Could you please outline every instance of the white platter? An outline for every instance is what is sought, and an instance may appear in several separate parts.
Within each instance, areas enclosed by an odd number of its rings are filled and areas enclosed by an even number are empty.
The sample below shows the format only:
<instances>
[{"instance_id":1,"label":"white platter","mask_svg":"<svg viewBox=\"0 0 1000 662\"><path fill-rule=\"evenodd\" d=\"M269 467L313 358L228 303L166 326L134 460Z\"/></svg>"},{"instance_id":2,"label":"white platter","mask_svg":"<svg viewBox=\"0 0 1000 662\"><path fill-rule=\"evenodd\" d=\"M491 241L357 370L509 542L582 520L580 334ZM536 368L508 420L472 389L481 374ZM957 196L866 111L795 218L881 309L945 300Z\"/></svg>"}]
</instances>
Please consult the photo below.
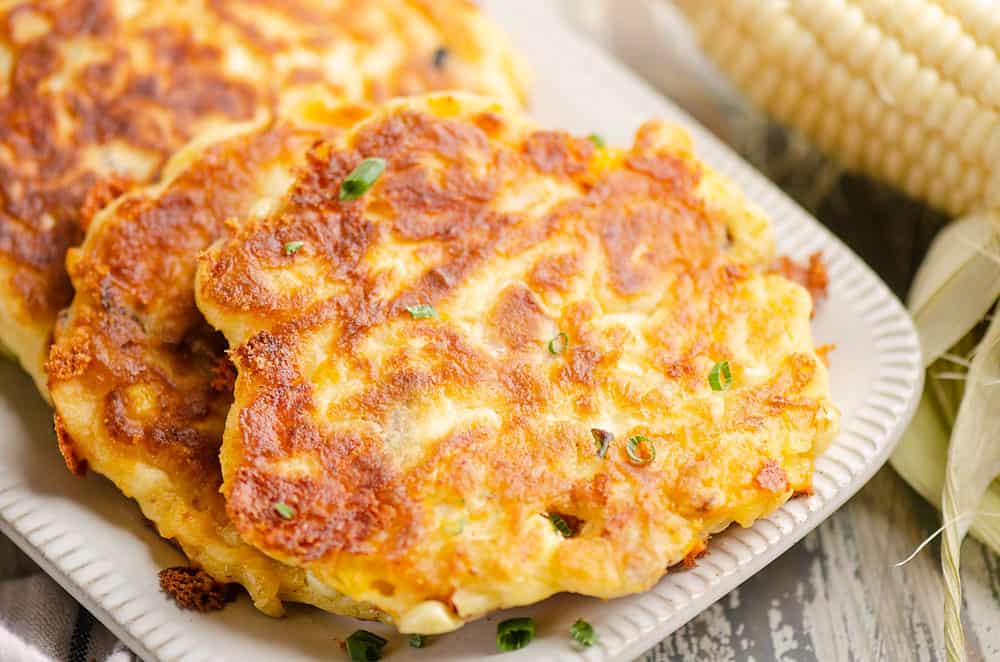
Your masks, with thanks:
<instances>
[{"instance_id":1,"label":"white platter","mask_svg":"<svg viewBox=\"0 0 1000 662\"><path fill-rule=\"evenodd\" d=\"M404 636L392 635L386 653L390 660L469 660L494 655L495 623L516 613L535 617L539 636L526 650L504 654L502 660L632 660L762 568L815 527L861 487L885 461L914 411L923 376L916 335L904 310L879 279L839 241L703 129L562 22L555 3L536 0L492 0L486 7L506 26L537 72L533 107L541 122L583 133L597 131L613 142L626 142L643 119L659 115L691 127L700 156L734 180L774 221L780 252L801 258L818 249L824 253L831 276L830 297L820 308L813 324L817 343L837 343L830 376L835 401L843 412L842 433L817 463L814 497L795 500L749 529L734 528L712 540L709 551L693 570L671 573L648 593L608 602L563 595L532 607L496 615L438 640L425 650L408 649ZM348 659L338 643L360 624L303 607L292 607L286 620L270 619L255 612L245 598L210 616L180 611L158 592L156 573L160 568L183 563L183 557L145 526L137 508L99 476L76 480L63 468L51 430L50 413L26 377L10 364L0 365L0 529L145 659L171 662L275 660L283 662ZM566 632L577 617L587 618L601 634L601 644L585 651L572 647ZM388 635L388 629L364 625Z\"/></svg>"}]
</instances>

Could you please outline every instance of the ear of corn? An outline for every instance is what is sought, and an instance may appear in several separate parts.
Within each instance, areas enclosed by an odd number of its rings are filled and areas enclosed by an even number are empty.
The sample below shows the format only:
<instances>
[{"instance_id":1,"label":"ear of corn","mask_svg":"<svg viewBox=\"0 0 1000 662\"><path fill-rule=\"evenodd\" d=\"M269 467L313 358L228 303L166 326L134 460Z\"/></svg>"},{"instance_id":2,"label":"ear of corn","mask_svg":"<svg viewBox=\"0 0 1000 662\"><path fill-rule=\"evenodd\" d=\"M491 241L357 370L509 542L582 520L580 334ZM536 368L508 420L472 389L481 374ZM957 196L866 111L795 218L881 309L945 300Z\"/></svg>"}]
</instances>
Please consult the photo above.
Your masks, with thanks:
<instances>
[{"instance_id":1,"label":"ear of corn","mask_svg":"<svg viewBox=\"0 0 1000 662\"><path fill-rule=\"evenodd\" d=\"M958 215L1000 203L1000 168L990 167L1000 162L1000 16L993 3L970 0L682 0L674 2L691 20L703 47L756 104L799 131L846 166L888 182L939 209Z\"/></svg>"},{"instance_id":2,"label":"ear of corn","mask_svg":"<svg viewBox=\"0 0 1000 662\"><path fill-rule=\"evenodd\" d=\"M945 582L945 649L950 662L966 660L961 618L960 545L968 530L1000 554L1000 487L994 480L1000 472L1000 416L1000 311L995 309L1000 287L1000 66L1000 14L994 1L970 0L675 0L675 4L689 16L704 48L757 105L794 128L847 167L877 177L946 212L967 217L952 223L938 236L914 282L909 300L929 368L924 396L916 417L892 459L899 473L944 512L942 566Z\"/></svg>"}]
</instances>

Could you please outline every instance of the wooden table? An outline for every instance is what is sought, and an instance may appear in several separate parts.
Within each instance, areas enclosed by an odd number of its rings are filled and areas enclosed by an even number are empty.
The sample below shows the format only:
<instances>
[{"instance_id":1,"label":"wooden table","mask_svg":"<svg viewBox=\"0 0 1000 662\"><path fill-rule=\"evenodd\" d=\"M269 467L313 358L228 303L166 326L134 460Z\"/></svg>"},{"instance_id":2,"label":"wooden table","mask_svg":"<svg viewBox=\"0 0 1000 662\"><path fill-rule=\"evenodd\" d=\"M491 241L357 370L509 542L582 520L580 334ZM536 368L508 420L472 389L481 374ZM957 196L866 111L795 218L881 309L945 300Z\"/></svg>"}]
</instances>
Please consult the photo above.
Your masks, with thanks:
<instances>
[{"instance_id":1,"label":"wooden table","mask_svg":"<svg viewBox=\"0 0 1000 662\"><path fill-rule=\"evenodd\" d=\"M893 567L940 525L937 511L920 497L888 466L842 509L768 567L642 657L647 662L683 661L722 662L782 660L800 662L822 661L917 660L931 662L943 659L942 590L937 543L932 544L903 568ZM969 661L999 660L1000 652L1000 558L975 540L968 540L962 554Z\"/></svg>"},{"instance_id":2,"label":"wooden table","mask_svg":"<svg viewBox=\"0 0 1000 662\"><path fill-rule=\"evenodd\" d=\"M939 515L887 465L844 507L784 555L641 658L648 662L684 661L713 662L916 660L930 662L943 659L943 590L939 562L939 545L936 540L904 567L894 567L940 525ZM876 183L838 172L837 166L755 113L698 55L694 43L663 0L565 0L564 8L573 21L739 151L839 235L903 298L935 230L948 220ZM962 560L969 660L1000 660L1000 558L973 539L966 541Z\"/></svg>"}]
</instances>

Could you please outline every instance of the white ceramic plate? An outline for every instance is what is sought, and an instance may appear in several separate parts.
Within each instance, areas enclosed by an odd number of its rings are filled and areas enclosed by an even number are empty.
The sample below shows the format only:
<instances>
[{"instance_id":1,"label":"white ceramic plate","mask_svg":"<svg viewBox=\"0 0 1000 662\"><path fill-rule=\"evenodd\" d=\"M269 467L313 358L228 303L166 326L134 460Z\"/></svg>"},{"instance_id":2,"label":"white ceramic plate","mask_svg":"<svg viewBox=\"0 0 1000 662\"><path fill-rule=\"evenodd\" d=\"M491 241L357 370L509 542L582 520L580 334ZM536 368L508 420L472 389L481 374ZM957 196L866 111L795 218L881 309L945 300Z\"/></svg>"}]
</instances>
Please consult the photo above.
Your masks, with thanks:
<instances>
[{"instance_id":1,"label":"white ceramic plate","mask_svg":"<svg viewBox=\"0 0 1000 662\"><path fill-rule=\"evenodd\" d=\"M830 298L820 306L814 326L817 343L833 342L831 381L835 401L843 412L842 433L817 463L814 497L796 500L748 529L735 528L713 539L709 551L693 570L671 573L646 594L607 602L562 595L532 607L501 613L436 640L429 649L413 650L387 628L365 625L390 637L387 655L394 660L468 660L494 655L495 623L514 614L529 614L536 618L538 637L526 650L504 654L503 660L626 660L634 658L761 569L831 514L882 466L913 412L923 378L917 340L905 311L880 280L850 251L752 169L682 113L561 22L554 3L535 0L494 0L485 4L509 30L536 70L534 108L541 122L584 133L596 131L616 142L626 142L643 119L659 115L691 127L700 156L731 178L774 219L780 252L800 257L821 249L831 274ZM360 623L303 607L291 607L288 619L274 620L258 614L244 597L217 614L201 615L180 611L157 590L157 570L185 562L180 555L144 525L137 508L99 476L76 480L63 468L51 430L50 412L35 393L30 381L10 364L0 366L0 529L145 659L171 662L273 660L284 662L347 659L338 643ZM600 645L584 651L573 647L566 631L577 617L589 619L601 635Z\"/></svg>"}]
</instances>

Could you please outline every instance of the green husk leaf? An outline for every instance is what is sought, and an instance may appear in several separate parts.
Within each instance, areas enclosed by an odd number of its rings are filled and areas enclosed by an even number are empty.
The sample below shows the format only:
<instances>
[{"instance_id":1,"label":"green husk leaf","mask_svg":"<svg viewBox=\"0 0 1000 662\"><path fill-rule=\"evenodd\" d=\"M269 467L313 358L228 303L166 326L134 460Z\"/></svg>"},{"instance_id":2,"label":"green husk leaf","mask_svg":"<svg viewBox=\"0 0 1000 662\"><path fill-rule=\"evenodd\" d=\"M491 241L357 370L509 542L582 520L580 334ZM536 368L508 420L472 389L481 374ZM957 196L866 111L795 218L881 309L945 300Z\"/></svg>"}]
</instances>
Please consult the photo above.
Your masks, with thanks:
<instances>
[{"instance_id":1,"label":"green husk leaf","mask_svg":"<svg viewBox=\"0 0 1000 662\"><path fill-rule=\"evenodd\" d=\"M1000 554L1000 524L994 515L1000 511L1000 482L994 482L1000 473L1000 341L1000 325L997 312L988 326L985 322L1000 296L1000 217L982 212L951 223L938 235L915 279L909 300L928 370L924 393L918 411L892 459L893 466L923 496L942 509L943 533L941 564L945 582L945 645L949 661L965 661L964 636L961 619L960 547L965 535L970 532Z\"/></svg>"},{"instance_id":2,"label":"green husk leaf","mask_svg":"<svg viewBox=\"0 0 1000 662\"><path fill-rule=\"evenodd\" d=\"M952 433L948 456L944 488L942 494L942 515L945 523L955 522L943 530L942 567L945 583L945 644L948 660L965 661L965 644L961 618L960 546L971 524L971 517L961 518L964 514L977 512L988 486L1000 473L1000 402L1000 315L995 315L972 359L965 382L965 390Z\"/></svg>"},{"instance_id":3,"label":"green husk leaf","mask_svg":"<svg viewBox=\"0 0 1000 662\"><path fill-rule=\"evenodd\" d=\"M993 306L1000 294L1000 219L996 214L982 213L952 222L941 231L933 243L914 280L909 299L909 306L920 337L925 365L930 365L978 324Z\"/></svg>"},{"instance_id":4,"label":"green husk leaf","mask_svg":"<svg viewBox=\"0 0 1000 662\"><path fill-rule=\"evenodd\" d=\"M925 389L916 413L901 441L890 459L893 468L927 501L940 509L951 429L938 407L929 384ZM980 516L973 520L969 533L1000 555L1000 522L997 518ZM1000 513L1000 485L993 483L985 494L979 510L984 513Z\"/></svg>"}]
</instances>

